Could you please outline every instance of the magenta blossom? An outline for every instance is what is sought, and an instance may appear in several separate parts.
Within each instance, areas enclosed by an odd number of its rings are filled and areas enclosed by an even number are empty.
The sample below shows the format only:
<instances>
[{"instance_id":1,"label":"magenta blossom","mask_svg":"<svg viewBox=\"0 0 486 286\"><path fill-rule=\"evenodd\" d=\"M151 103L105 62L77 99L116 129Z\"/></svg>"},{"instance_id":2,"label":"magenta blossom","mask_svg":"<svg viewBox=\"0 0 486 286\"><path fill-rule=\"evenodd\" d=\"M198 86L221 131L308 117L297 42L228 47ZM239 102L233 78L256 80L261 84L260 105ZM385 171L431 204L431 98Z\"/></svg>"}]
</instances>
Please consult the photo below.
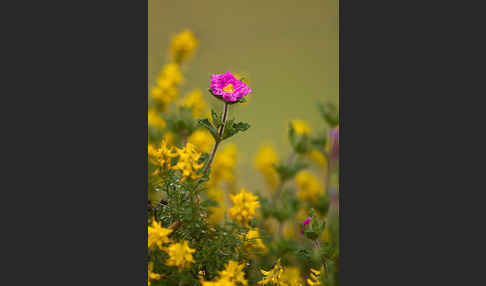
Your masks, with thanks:
<instances>
[{"instance_id":1,"label":"magenta blossom","mask_svg":"<svg viewBox=\"0 0 486 286\"><path fill-rule=\"evenodd\" d=\"M253 91L243 82L237 79L234 75L229 72L222 74L215 74L211 75L211 83L209 87L213 94L217 96L221 96L222 99L227 102L235 102Z\"/></svg>"},{"instance_id":2,"label":"magenta blossom","mask_svg":"<svg viewBox=\"0 0 486 286\"><path fill-rule=\"evenodd\" d=\"M302 223L303 227L304 226L310 223L311 219L310 217L309 217L305 219ZM303 236L305 234L303 230L301 229L300 228L300 232Z\"/></svg>"}]
</instances>

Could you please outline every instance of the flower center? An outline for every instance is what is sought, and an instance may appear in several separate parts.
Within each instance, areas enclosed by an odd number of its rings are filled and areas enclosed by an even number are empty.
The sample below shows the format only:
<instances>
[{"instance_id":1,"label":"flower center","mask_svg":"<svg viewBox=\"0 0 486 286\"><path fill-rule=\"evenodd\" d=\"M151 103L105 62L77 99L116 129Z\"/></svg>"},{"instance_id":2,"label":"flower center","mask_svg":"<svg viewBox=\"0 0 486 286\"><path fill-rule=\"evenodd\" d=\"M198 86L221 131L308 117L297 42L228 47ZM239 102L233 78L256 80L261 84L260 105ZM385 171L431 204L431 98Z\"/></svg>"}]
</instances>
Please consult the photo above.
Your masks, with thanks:
<instances>
[{"instance_id":1,"label":"flower center","mask_svg":"<svg viewBox=\"0 0 486 286\"><path fill-rule=\"evenodd\" d=\"M232 93L236 90L234 90L234 86L232 84L228 84L227 86L223 88L223 92L224 91L228 93Z\"/></svg>"}]
</instances>

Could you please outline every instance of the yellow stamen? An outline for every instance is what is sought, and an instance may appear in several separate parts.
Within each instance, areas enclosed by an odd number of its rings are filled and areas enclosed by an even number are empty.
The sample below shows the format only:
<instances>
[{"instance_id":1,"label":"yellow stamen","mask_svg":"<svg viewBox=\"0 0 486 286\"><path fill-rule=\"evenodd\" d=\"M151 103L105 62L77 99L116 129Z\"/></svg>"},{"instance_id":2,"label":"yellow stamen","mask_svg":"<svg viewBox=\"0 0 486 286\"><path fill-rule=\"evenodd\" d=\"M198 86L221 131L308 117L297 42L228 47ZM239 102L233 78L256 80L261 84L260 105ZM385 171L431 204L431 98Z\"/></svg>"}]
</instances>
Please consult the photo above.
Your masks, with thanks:
<instances>
[{"instance_id":1,"label":"yellow stamen","mask_svg":"<svg viewBox=\"0 0 486 286\"><path fill-rule=\"evenodd\" d=\"M230 93L232 93L236 90L234 90L234 86L232 84L228 84L227 86L223 88L223 91Z\"/></svg>"}]
</instances>

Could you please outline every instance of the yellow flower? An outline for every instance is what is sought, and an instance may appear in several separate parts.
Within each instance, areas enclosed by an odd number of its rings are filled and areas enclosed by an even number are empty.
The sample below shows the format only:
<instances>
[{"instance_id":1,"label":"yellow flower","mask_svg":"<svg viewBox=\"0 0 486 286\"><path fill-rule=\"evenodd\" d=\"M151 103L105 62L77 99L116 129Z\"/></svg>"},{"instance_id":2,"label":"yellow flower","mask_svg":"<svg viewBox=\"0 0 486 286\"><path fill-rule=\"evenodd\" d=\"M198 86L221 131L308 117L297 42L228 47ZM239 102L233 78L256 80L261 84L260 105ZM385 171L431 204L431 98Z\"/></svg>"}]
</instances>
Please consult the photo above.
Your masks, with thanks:
<instances>
[{"instance_id":1,"label":"yellow flower","mask_svg":"<svg viewBox=\"0 0 486 286\"><path fill-rule=\"evenodd\" d=\"M262 269L260 270L261 272L264 276L258 283L259 284L268 284L273 283L274 285L281 286L288 286L285 284L283 284L282 278L283 270L282 266L280 264L280 259L278 259L276 264L271 270L267 271L266 271Z\"/></svg>"},{"instance_id":2,"label":"yellow flower","mask_svg":"<svg viewBox=\"0 0 486 286\"><path fill-rule=\"evenodd\" d=\"M283 235L285 239L290 239L295 238L296 234L297 234L295 224L290 222L291 221L287 221L283 223L282 230Z\"/></svg>"},{"instance_id":3,"label":"yellow flower","mask_svg":"<svg viewBox=\"0 0 486 286\"><path fill-rule=\"evenodd\" d=\"M217 202L219 206L212 206L207 208L211 211L211 213L208 219L210 223L217 224L221 222L224 216L225 208L225 203L223 195L224 195L224 191L215 188L211 186L208 189L207 193L208 197Z\"/></svg>"},{"instance_id":4,"label":"yellow flower","mask_svg":"<svg viewBox=\"0 0 486 286\"><path fill-rule=\"evenodd\" d=\"M152 108L151 107L148 111L148 125L156 128L163 129L166 127L166 123L164 119L160 116L158 115L156 110Z\"/></svg>"},{"instance_id":5,"label":"yellow flower","mask_svg":"<svg viewBox=\"0 0 486 286\"><path fill-rule=\"evenodd\" d=\"M230 194L230 198L234 205L229 211L229 212L233 219L235 219L240 225L247 226L249 222L256 214L256 208L260 208L260 204L258 201L258 196L252 195L254 194L249 193L243 188L239 194L235 195Z\"/></svg>"},{"instance_id":6,"label":"yellow flower","mask_svg":"<svg viewBox=\"0 0 486 286\"><path fill-rule=\"evenodd\" d=\"M184 80L182 73L181 73L179 65L175 63L170 63L166 65L165 65L159 73L156 78L156 82L159 87L164 87L175 86L181 84Z\"/></svg>"},{"instance_id":7,"label":"yellow flower","mask_svg":"<svg viewBox=\"0 0 486 286\"><path fill-rule=\"evenodd\" d=\"M164 248L163 244L168 243L172 242L171 241L168 236L172 233L172 229L170 229L162 227L160 222L158 222L154 219L152 222L152 226L148 226L148 248L152 248L152 247L156 246L160 249L164 249Z\"/></svg>"},{"instance_id":8,"label":"yellow flower","mask_svg":"<svg viewBox=\"0 0 486 286\"><path fill-rule=\"evenodd\" d=\"M162 135L162 140L168 143L169 144L174 144L174 134L170 131L167 132Z\"/></svg>"},{"instance_id":9,"label":"yellow flower","mask_svg":"<svg viewBox=\"0 0 486 286\"><path fill-rule=\"evenodd\" d=\"M189 142L197 147L197 149L201 152L209 153L214 143L214 139L210 133L207 129L199 129L195 131L194 131L188 139L188 143Z\"/></svg>"},{"instance_id":10,"label":"yellow flower","mask_svg":"<svg viewBox=\"0 0 486 286\"><path fill-rule=\"evenodd\" d=\"M320 279L320 277L321 271L316 270L311 268L310 277L311 278L307 279L307 283L311 286L315 286L322 285Z\"/></svg>"},{"instance_id":11,"label":"yellow flower","mask_svg":"<svg viewBox=\"0 0 486 286\"><path fill-rule=\"evenodd\" d=\"M203 116L207 107L207 106L203 98L203 94L201 90L199 89L195 89L186 95L179 103L180 106L186 107L191 109L192 111L193 116L197 118Z\"/></svg>"},{"instance_id":12,"label":"yellow flower","mask_svg":"<svg viewBox=\"0 0 486 286\"><path fill-rule=\"evenodd\" d=\"M316 149L313 149L308 155L311 160L315 162L325 171L327 167L327 159L324 154L320 151Z\"/></svg>"},{"instance_id":13,"label":"yellow flower","mask_svg":"<svg viewBox=\"0 0 486 286\"><path fill-rule=\"evenodd\" d=\"M201 177L203 175L197 175L196 172L203 167L204 163L196 163L200 159L201 153L197 152L194 145L188 142L185 147L181 149L177 148L177 154L179 155L179 159L176 165L171 168L173 169L181 171L183 177L182 181L186 180L187 178L196 179Z\"/></svg>"},{"instance_id":14,"label":"yellow flower","mask_svg":"<svg viewBox=\"0 0 486 286\"><path fill-rule=\"evenodd\" d=\"M151 284L150 280L160 280L162 276L161 274L154 273L153 270L153 262L149 262L148 267L148 277L147 282L148 280L148 286L152 285Z\"/></svg>"},{"instance_id":15,"label":"yellow flower","mask_svg":"<svg viewBox=\"0 0 486 286\"><path fill-rule=\"evenodd\" d=\"M211 179L208 183L209 185L216 186L222 181L233 182L235 178L234 176L238 153L237 148L235 144L228 144L221 149L216 155L211 166Z\"/></svg>"},{"instance_id":16,"label":"yellow flower","mask_svg":"<svg viewBox=\"0 0 486 286\"><path fill-rule=\"evenodd\" d=\"M243 264L238 264L238 262L230 260L223 271L218 271L218 273L220 277L220 279L226 279L232 282L237 283L235 282L240 282L244 285L247 285L247 281L244 276L245 274L242 269L246 266Z\"/></svg>"},{"instance_id":17,"label":"yellow flower","mask_svg":"<svg viewBox=\"0 0 486 286\"><path fill-rule=\"evenodd\" d=\"M329 230L327 224L326 225L326 226L320 237L322 241L329 241L330 237L329 234Z\"/></svg>"},{"instance_id":18,"label":"yellow flower","mask_svg":"<svg viewBox=\"0 0 486 286\"><path fill-rule=\"evenodd\" d=\"M273 234L277 235L279 230L279 221L273 217L271 217L263 221L263 226L266 232L273 235Z\"/></svg>"},{"instance_id":19,"label":"yellow flower","mask_svg":"<svg viewBox=\"0 0 486 286\"><path fill-rule=\"evenodd\" d=\"M175 158L178 154L174 153L173 147L168 146L168 145L165 140L163 140L160 147L156 148L151 144L148 145L148 153L149 161L153 164L160 167L164 167L171 168L170 164L171 158Z\"/></svg>"},{"instance_id":20,"label":"yellow flower","mask_svg":"<svg viewBox=\"0 0 486 286\"><path fill-rule=\"evenodd\" d=\"M218 224L222 222L224 217L225 211L225 206L220 204L220 206L212 206L207 208L211 211L210 217L209 215L208 221L213 224Z\"/></svg>"},{"instance_id":21,"label":"yellow flower","mask_svg":"<svg viewBox=\"0 0 486 286\"><path fill-rule=\"evenodd\" d=\"M296 176L296 183L299 190L296 196L301 200L305 201L306 200L313 201L317 200L318 196L322 194L324 191L319 182L317 178L309 172L304 170L299 172Z\"/></svg>"},{"instance_id":22,"label":"yellow flower","mask_svg":"<svg viewBox=\"0 0 486 286\"><path fill-rule=\"evenodd\" d=\"M297 221L300 222L304 221L308 216L310 209L303 207L304 208L300 208L297 213L296 218Z\"/></svg>"},{"instance_id":23,"label":"yellow flower","mask_svg":"<svg viewBox=\"0 0 486 286\"><path fill-rule=\"evenodd\" d=\"M260 237L259 230L256 228L251 228L247 233L245 236L245 240L246 240L244 245L247 250L254 249L260 250L262 253L266 253L268 250L267 248Z\"/></svg>"},{"instance_id":24,"label":"yellow flower","mask_svg":"<svg viewBox=\"0 0 486 286\"><path fill-rule=\"evenodd\" d=\"M153 99L157 102L161 110L165 111L170 103L175 100L178 95L177 85L181 84L183 81L183 77L179 67L177 64L171 63L164 66L156 78L156 85L152 87L151 91L151 95Z\"/></svg>"},{"instance_id":25,"label":"yellow flower","mask_svg":"<svg viewBox=\"0 0 486 286\"><path fill-rule=\"evenodd\" d=\"M299 268L295 267L285 267L281 276L282 281L281 283L282 285L295 286L302 286L303 284L303 280L302 280Z\"/></svg>"},{"instance_id":26,"label":"yellow flower","mask_svg":"<svg viewBox=\"0 0 486 286\"><path fill-rule=\"evenodd\" d=\"M166 263L167 266L175 266L179 268L179 271L184 268L188 267L190 263L194 262L192 254L196 251L190 248L187 241L183 241L183 243L177 243L170 245L167 249L169 256L169 258Z\"/></svg>"},{"instance_id":27,"label":"yellow flower","mask_svg":"<svg viewBox=\"0 0 486 286\"><path fill-rule=\"evenodd\" d=\"M151 95L153 99L157 102L160 108L160 110L165 112L167 110L167 106L178 97L178 89L174 86L170 86L170 85L166 87L157 86L153 86L151 90Z\"/></svg>"},{"instance_id":28,"label":"yellow flower","mask_svg":"<svg viewBox=\"0 0 486 286\"><path fill-rule=\"evenodd\" d=\"M182 32L172 37L172 40L170 48L171 56L175 62L182 62L186 60L191 57L198 45L198 42L191 31L186 29Z\"/></svg>"},{"instance_id":29,"label":"yellow flower","mask_svg":"<svg viewBox=\"0 0 486 286\"><path fill-rule=\"evenodd\" d=\"M298 119L292 121L292 126L296 134L302 135L303 134L308 134L310 133L310 129L308 124L307 122L303 120Z\"/></svg>"},{"instance_id":30,"label":"yellow flower","mask_svg":"<svg viewBox=\"0 0 486 286\"><path fill-rule=\"evenodd\" d=\"M201 281L202 286L236 286L236 284L232 281L226 278L221 278L215 281Z\"/></svg>"},{"instance_id":31,"label":"yellow flower","mask_svg":"<svg viewBox=\"0 0 486 286\"><path fill-rule=\"evenodd\" d=\"M279 162L279 158L277 154L273 148L269 145L262 145L259 149L254 161L254 165L256 169L260 171L263 175L266 181L270 186L272 190L278 185L279 181L279 177L277 172L274 168L274 165L277 165Z\"/></svg>"}]
</instances>

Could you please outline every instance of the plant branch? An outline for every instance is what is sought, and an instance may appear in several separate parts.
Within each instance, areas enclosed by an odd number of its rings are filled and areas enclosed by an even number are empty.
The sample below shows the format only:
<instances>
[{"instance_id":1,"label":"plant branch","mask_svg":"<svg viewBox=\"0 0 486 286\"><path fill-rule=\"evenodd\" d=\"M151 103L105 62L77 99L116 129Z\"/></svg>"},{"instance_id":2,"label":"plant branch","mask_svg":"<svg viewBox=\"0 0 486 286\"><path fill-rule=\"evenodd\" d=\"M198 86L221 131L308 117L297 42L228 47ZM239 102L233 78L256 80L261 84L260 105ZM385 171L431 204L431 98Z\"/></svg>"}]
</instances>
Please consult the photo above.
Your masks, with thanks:
<instances>
[{"instance_id":1,"label":"plant branch","mask_svg":"<svg viewBox=\"0 0 486 286\"><path fill-rule=\"evenodd\" d=\"M224 109L221 126L219 127L218 134L218 138L216 138L210 157L203 171L204 175L209 169L215 156L217 149L220 143L223 139L223 134L228 114L229 108L229 104L225 102Z\"/></svg>"}]
</instances>

